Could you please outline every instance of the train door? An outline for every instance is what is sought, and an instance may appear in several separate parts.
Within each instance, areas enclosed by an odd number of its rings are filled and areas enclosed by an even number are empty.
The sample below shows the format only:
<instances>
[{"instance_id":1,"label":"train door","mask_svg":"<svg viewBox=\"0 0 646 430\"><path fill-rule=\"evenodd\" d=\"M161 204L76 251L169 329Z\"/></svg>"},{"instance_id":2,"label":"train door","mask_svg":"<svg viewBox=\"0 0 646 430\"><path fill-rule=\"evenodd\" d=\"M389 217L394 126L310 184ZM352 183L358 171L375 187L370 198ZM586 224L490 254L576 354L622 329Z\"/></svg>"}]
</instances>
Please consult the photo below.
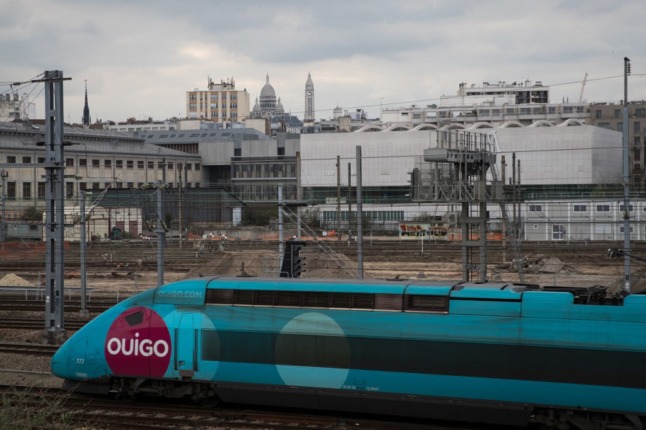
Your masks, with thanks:
<instances>
[{"instance_id":1,"label":"train door","mask_svg":"<svg viewBox=\"0 0 646 430\"><path fill-rule=\"evenodd\" d=\"M198 369L198 358L197 353L198 343L197 341L198 331L195 327L193 316L192 314L183 314L175 331L175 361L174 366L178 377L182 379L191 379Z\"/></svg>"}]
</instances>

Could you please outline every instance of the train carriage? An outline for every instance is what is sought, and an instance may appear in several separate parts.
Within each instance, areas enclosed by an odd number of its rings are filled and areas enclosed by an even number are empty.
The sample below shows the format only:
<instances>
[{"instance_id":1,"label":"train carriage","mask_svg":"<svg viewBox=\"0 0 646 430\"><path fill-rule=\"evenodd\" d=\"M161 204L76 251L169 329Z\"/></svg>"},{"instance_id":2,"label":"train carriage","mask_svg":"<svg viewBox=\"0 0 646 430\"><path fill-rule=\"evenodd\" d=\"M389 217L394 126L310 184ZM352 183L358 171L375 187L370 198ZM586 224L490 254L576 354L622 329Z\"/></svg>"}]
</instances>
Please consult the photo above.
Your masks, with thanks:
<instances>
[{"instance_id":1,"label":"train carriage","mask_svg":"<svg viewBox=\"0 0 646 430\"><path fill-rule=\"evenodd\" d=\"M597 289L545 289L530 285L412 281L359 281L212 277L181 281L143 292L111 308L69 339L52 359L52 371L74 389L131 394L137 392L205 400L298 407L516 425L532 421L564 428L592 422L591 426L624 423L641 429L641 417L646 415L646 377L640 366L646 358L646 295L607 298Z\"/></svg>"}]
</instances>

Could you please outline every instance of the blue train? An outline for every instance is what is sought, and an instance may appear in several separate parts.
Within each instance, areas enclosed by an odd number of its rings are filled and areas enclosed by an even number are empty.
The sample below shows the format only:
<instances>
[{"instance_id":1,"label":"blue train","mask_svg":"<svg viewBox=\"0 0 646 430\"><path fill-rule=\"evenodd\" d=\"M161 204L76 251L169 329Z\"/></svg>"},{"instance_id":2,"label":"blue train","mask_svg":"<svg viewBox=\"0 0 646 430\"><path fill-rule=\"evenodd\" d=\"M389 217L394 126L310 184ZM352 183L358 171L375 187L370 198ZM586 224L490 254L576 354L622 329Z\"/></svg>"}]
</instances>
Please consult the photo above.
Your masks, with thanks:
<instances>
[{"instance_id":1,"label":"blue train","mask_svg":"<svg viewBox=\"0 0 646 430\"><path fill-rule=\"evenodd\" d=\"M52 373L65 379L65 387L81 391L124 394L146 393L172 397L191 396L194 400L273 405L512 425L535 422L550 428L611 428L612 424L641 429L646 407L646 295L635 294L608 300L600 289L554 288L550 290L529 285L414 281L358 281L208 277L175 282L137 294L101 314L68 339L51 360Z\"/></svg>"}]
</instances>

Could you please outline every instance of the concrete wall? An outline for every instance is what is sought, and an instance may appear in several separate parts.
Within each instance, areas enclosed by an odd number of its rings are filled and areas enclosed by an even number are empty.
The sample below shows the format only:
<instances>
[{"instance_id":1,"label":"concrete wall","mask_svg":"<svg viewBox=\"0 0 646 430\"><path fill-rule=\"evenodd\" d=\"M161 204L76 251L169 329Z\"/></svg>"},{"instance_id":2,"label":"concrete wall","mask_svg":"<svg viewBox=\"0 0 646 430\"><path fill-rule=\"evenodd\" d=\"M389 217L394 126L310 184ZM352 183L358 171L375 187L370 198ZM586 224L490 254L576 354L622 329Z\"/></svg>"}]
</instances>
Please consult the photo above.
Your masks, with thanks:
<instances>
[{"instance_id":1,"label":"concrete wall","mask_svg":"<svg viewBox=\"0 0 646 430\"><path fill-rule=\"evenodd\" d=\"M415 156L423 155L423 150L429 146L431 131L408 131L402 132L331 133L327 134L301 134L302 182L303 187L325 187L336 186L337 182L336 163L337 155L341 156L341 183L347 185L348 162L352 167L352 184L356 185L356 146L362 146L362 181L364 187L373 187L404 186L409 185L410 173L415 166Z\"/></svg>"},{"instance_id":2,"label":"concrete wall","mask_svg":"<svg viewBox=\"0 0 646 430\"><path fill-rule=\"evenodd\" d=\"M571 126L569 127L539 127L507 128L495 130L500 148L506 156L506 178L512 178L512 153L516 151L516 159L521 161L521 184L530 185L579 184L597 184L622 183L622 134L613 131L590 126ZM497 161L500 166L500 155Z\"/></svg>"}]
</instances>

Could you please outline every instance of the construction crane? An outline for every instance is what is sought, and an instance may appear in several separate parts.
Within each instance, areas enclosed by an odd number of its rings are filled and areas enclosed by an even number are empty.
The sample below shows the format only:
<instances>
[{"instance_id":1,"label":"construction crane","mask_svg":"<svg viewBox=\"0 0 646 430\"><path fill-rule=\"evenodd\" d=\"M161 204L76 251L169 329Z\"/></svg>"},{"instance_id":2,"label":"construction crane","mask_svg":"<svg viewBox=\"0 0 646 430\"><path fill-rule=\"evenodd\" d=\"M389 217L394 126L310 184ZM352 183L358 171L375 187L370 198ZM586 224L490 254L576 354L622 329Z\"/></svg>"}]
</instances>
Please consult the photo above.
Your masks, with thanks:
<instances>
[{"instance_id":1,"label":"construction crane","mask_svg":"<svg viewBox=\"0 0 646 430\"><path fill-rule=\"evenodd\" d=\"M580 93L579 102L580 104L583 100L583 98L584 88L587 81L588 73L586 72L583 80Z\"/></svg>"}]
</instances>

